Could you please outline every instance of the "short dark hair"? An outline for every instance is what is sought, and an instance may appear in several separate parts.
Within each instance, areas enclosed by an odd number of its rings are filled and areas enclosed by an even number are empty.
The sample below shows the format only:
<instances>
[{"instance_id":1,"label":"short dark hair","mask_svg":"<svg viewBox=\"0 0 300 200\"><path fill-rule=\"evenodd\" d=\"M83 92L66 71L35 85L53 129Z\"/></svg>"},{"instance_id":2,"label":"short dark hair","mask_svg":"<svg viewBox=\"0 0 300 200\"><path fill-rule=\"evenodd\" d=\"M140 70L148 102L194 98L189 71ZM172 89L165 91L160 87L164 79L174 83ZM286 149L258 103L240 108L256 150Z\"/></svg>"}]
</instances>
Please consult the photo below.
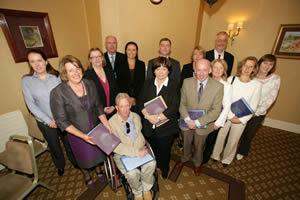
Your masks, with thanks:
<instances>
[{"instance_id":1,"label":"short dark hair","mask_svg":"<svg viewBox=\"0 0 300 200\"><path fill-rule=\"evenodd\" d=\"M159 44L160 46L161 42L166 41L168 41L170 44L171 46L172 44L170 39L165 37L165 38L160 39Z\"/></svg>"},{"instance_id":2,"label":"short dark hair","mask_svg":"<svg viewBox=\"0 0 300 200\"><path fill-rule=\"evenodd\" d=\"M169 72L169 74L171 73L172 69L171 61L167 58L165 57L160 57L162 56L158 57L153 60L152 67L152 71L155 77L154 71L158 68L162 66L163 67L167 68Z\"/></svg>"},{"instance_id":3,"label":"short dark hair","mask_svg":"<svg viewBox=\"0 0 300 200\"><path fill-rule=\"evenodd\" d=\"M271 54L266 54L260 58L258 62L258 71L260 70L260 66L262 62L266 61L270 62L274 62L274 64L272 68L268 73L268 75L272 74L274 71L275 73L277 60L275 56Z\"/></svg>"},{"instance_id":4,"label":"short dark hair","mask_svg":"<svg viewBox=\"0 0 300 200\"><path fill-rule=\"evenodd\" d=\"M29 54L33 53L38 54L42 57L44 61L47 61L46 69L47 73L54 75L57 77L59 76L59 72L53 68L49 61L48 62L47 57L44 52L39 49L31 49L26 52L26 54L27 62L29 66L30 70L31 71L27 74L23 76L32 76L34 72L34 71L29 62L28 58Z\"/></svg>"},{"instance_id":5,"label":"short dark hair","mask_svg":"<svg viewBox=\"0 0 300 200\"><path fill-rule=\"evenodd\" d=\"M126 51L129 45L134 45L136 47L137 53L135 59L138 60L138 46L135 42L132 41L128 42L125 46L125 55L127 58L127 54Z\"/></svg>"},{"instance_id":6,"label":"short dark hair","mask_svg":"<svg viewBox=\"0 0 300 200\"><path fill-rule=\"evenodd\" d=\"M84 69L79 59L71 55L67 55L65 56L60 60L59 64L59 68L61 76L61 79L64 81L68 81L66 74L67 74L66 67L64 66L68 63L71 63L75 65L73 66L77 66L76 67L81 69L82 73L84 73Z\"/></svg>"}]
</instances>

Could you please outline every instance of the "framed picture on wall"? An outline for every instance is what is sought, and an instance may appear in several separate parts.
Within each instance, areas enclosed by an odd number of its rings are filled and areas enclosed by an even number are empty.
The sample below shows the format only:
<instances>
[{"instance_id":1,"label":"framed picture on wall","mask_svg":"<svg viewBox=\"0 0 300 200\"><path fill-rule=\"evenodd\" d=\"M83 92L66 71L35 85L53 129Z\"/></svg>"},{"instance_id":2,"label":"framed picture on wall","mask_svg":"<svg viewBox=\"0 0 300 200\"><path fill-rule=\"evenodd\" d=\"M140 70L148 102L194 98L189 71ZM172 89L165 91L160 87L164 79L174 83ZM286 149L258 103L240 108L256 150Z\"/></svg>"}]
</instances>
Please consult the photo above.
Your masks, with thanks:
<instances>
[{"instance_id":1,"label":"framed picture on wall","mask_svg":"<svg viewBox=\"0 0 300 200\"><path fill-rule=\"evenodd\" d=\"M58 57L58 55L50 22L49 18L47 13L36 12L22 11L6 9L0 9L0 24L2 29L5 36L14 59L16 63L23 62L27 60L26 56L26 52L30 49L37 48L41 50L45 53L48 58Z\"/></svg>"},{"instance_id":2,"label":"framed picture on wall","mask_svg":"<svg viewBox=\"0 0 300 200\"><path fill-rule=\"evenodd\" d=\"M282 58L291 58L300 59L300 24L282 24L280 27L273 49L272 53L277 57Z\"/></svg>"}]
</instances>

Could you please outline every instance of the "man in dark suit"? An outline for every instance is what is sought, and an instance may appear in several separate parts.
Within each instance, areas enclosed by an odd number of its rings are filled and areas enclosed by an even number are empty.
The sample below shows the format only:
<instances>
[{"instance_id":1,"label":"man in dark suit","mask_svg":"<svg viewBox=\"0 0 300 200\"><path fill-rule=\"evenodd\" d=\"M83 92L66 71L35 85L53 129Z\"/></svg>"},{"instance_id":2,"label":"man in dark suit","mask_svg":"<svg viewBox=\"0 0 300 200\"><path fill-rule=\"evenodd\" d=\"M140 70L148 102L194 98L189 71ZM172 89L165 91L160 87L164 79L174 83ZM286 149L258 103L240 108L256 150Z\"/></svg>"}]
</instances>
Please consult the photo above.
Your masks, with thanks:
<instances>
[{"instance_id":1,"label":"man in dark suit","mask_svg":"<svg viewBox=\"0 0 300 200\"><path fill-rule=\"evenodd\" d=\"M105 41L105 45L107 52L104 53L105 60L106 62L106 66L110 67L114 72L116 79L118 76L119 72L121 68L126 66L125 57L125 55L121 53L117 52L117 40L115 36L110 35L106 37Z\"/></svg>"},{"instance_id":2,"label":"man in dark suit","mask_svg":"<svg viewBox=\"0 0 300 200\"><path fill-rule=\"evenodd\" d=\"M171 62L172 67L172 71L169 75L170 78L179 82L177 83L180 83L181 78L181 74L180 63L176 60L170 57L171 51L171 40L167 38L162 38L159 43L159 52L161 57L165 57L169 59ZM147 76L146 78L147 80L155 77L154 76L152 69L152 64L154 59L149 60L147 70Z\"/></svg>"},{"instance_id":3,"label":"man in dark suit","mask_svg":"<svg viewBox=\"0 0 300 200\"><path fill-rule=\"evenodd\" d=\"M192 159L194 166L194 172L196 176L200 176L200 166L202 162L205 143L208 134L214 130L214 122L220 114L222 105L223 95L223 85L219 82L209 77L209 73L211 72L210 62L205 59L201 59L196 63L195 76L190 78L185 79L181 91L181 100L179 110L181 117L187 124L188 128L181 128L183 133L184 143L184 153L181 161L176 164L176 168L183 168L184 163ZM206 114L195 120L191 119L188 112L190 110L204 110ZM194 155L192 155L192 146L194 142ZM202 126L206 126L206 128L201 128Z\"/></svg>"},{"instance_id":4,"label":"man in dark suit","mask_svg":"<svg viewBox=\"0 0 300 200\"><path fill-rule=\"evenodd\" d=\"M228 42L228 35L226 32L222 31L223 32L219 32L216 36L215 44L215 48L207 52L206 53L206 59L207 59L212 62L213 60L218 59L224 59L227 63L228 67L227 71L227 75L228 77L231 75L233 63L234 61L234 56L225 50L227 46Z\"/></svg>"}]
</instances>

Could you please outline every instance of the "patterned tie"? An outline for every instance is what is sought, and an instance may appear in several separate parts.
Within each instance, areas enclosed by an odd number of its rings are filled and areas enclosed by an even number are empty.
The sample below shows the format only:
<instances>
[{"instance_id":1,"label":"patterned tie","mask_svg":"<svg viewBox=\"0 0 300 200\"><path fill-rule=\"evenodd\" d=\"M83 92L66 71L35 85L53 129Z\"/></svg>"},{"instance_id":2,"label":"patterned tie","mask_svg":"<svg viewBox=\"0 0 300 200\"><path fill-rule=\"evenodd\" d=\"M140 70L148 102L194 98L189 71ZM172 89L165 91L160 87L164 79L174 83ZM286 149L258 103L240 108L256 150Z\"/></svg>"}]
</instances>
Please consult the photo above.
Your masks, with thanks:
<instances>
[{"instance_id":1,"label":"patterned tie","mask_svg":"<svg viewBox=\"0 0 300 200\"><path fill-rule=\"evenodd\" d=\"M115 65L114 67L115 61L114 56L111 56L111 63L113 71L114 69Z\"/></svg>"},{"instance_id":2,"label":"patterned tie","mask_svg":"<svg viewBox=\"0 0 300 200\"><path fill-rule=\"evenodd\" d=\"M219 59L221 59L221 55L219 53L218 58Z\"/></svg>"},{"instance_id":3,"label":"patterned tie","mask_svg":"<svg viewBox=\"0 0 300 200\"><path fill-rule=\"evenodd\" d=\"M200 83L200 87L198 91L198 102L199 104L203 91L203 85L204 84Z\"/></svg>"}]
</instances>

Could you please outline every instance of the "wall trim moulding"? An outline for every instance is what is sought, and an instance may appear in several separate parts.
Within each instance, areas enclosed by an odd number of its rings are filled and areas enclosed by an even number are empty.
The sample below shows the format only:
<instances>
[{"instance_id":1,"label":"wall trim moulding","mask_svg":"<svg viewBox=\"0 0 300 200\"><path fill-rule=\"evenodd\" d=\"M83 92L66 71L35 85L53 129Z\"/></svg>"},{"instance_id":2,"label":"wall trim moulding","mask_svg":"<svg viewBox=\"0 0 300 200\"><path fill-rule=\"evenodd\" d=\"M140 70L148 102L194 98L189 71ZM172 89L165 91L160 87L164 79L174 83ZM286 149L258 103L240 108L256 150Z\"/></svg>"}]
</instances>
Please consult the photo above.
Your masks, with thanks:
<instances>
[{"instance_id":1,"label":"wall trim moulding","mask_svg":"<svg viewBox=\"0 0 300 200\"><path fill-rule=\"evenodd\" d=\"M300 134L300 125L298 124L296 124L288 122L277 120L269 118L265 118L264 122L263 123L264 126L268 126L270 127L279 129L291 132Z\"/></svg>"}]
</instances>

